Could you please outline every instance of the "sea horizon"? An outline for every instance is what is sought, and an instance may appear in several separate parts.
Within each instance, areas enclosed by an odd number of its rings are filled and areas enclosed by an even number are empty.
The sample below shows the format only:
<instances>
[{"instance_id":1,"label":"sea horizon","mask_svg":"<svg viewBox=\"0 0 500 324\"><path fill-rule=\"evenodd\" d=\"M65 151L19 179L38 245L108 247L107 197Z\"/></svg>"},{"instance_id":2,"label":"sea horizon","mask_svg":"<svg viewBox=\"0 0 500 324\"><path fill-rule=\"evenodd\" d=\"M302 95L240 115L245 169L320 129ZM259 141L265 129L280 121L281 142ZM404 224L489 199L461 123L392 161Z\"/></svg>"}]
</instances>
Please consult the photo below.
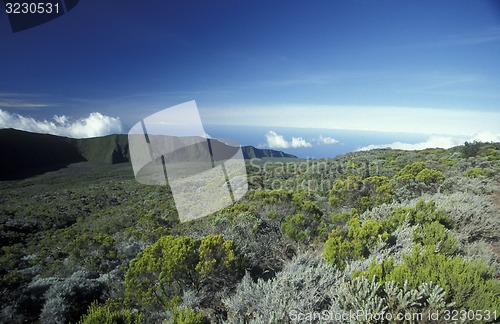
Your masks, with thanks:
<instances>
[{"instance_id":1,"label":"sea horizon","mask_svg":"<svg viewBox=\"0 0 500 324\"><path fill-rule=\"evenodd\" d=\"M429 139L429 135L423 134L352 130L326 129L314 129L291 127L253 126L211 125L205 125L205 131L210 137L218 139L229 139L236 142L242 146L250 145L260 149L269 149L276 150L291 154L303 159L310 159L333 158L337 156L351 152L355 152L373 146L373 148L386 146L389 147L391 143L402 143L410 145L416 145L424 142ZM266 135L277 137L284 140L280 142L283 145L269 145Z\"/></svg>"}]
</instances>

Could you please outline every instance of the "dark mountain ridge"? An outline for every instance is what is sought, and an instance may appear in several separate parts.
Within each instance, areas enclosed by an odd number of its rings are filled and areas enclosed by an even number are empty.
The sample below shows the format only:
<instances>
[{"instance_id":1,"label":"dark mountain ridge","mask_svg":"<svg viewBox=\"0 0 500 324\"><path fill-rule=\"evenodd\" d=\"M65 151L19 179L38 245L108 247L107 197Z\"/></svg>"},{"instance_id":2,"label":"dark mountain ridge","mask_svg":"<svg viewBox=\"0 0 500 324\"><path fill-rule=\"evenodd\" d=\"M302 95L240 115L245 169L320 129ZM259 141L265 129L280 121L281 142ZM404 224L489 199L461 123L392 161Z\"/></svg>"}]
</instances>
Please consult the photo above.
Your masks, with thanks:
<instances>
[{"instance_id":1,"label":"dark mountain ridge","mask_svg":"<svg viewBox=\"0 0 500 324\"><path fill-rule=\"evenodd\" d=\"M78 139L46 134L33 133L14 129L0 129L0 180L10 180L19 179L65 167L71 163L84 162L112 164L130 162L128 136L124 134L118 134L92 138ZM260 149L250 146L243 146L242 151L245 159L260 158L298 158L295 156L279 151L264 149Z\"/></svg>"}]
</instances>

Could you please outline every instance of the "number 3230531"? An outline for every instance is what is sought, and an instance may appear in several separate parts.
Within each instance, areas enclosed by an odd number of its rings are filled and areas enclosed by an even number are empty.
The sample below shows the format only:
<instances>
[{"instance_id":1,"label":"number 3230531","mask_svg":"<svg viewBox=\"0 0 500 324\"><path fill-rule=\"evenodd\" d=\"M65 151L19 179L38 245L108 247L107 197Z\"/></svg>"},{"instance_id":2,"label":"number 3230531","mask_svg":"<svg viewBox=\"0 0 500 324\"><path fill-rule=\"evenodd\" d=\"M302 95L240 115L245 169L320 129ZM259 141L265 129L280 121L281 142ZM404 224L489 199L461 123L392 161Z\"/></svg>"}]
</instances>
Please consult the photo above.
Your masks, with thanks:
<instances>
[{"instance_id":1,"label":"number 3230531","mask_svg":"<svg viewBox=\"0 0 500 324\"><path fill-rule=\"evenodd\" d=\"M38 3L19 3L13 2L15 3L6 3L6 13L9 14L48 14L59 13L60 8L59 7L59 3L42 2Z\"/></svg>"}]
</instances>

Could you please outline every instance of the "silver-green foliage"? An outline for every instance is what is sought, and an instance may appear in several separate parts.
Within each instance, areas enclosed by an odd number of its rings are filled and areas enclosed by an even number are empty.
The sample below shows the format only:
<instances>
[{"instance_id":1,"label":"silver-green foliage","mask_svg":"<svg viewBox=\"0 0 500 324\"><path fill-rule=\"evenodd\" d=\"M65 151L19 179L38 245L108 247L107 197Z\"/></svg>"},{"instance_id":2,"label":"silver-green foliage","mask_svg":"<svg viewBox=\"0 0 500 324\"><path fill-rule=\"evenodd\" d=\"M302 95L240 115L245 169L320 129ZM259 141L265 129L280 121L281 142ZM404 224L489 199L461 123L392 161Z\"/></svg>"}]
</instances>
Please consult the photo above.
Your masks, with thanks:
<instances>
[{"instance_id":1,"label":"silver-green foliage","mask_svg":"<svg viewBox=\"0 0 500 324\"><path fill-rule=\"evenodd\" d=\"M260 279L254 283L248 274L241 281L233 294L222 300L228 312L227 323L289 323L294 322L294 317L290 314L338 314L361 313L367 316L357 316L352 323L366 323L373 322L372 315L378 315L415 312L427 313L433 310L440 310L453 305L446 302L447 296L443 288L431 282L422 284L415 289L411 289L407 282L401 283L393 281L387 281L382 284L374 276L371 280L365 276L351 277L351 268L341 271L327 264L316 255L311 253L302 253L285 265L282 271L278 273L275 278L267 281ZM317 320L326 320L319 316Z\"/></svg>"},{"instance_id":2,"label":"silver-green foliage","mask_svg":"<svg viewBox=\"0 0 500 324\"><path fill-rule=\"evenodd\" d=\"M346 280L339 285L337 290L334 295L333 304L335 310L352 311L356 312L360 311L366 314L383 314L387 309L384 298L380 296L381 284L374 279L369 280L365 277L358 277L351 280Z\"/></svg>"},{"instance_id":3,"label":"silver-green foliage","mask_svg":"<svg viewBox=\"0 0 500 324\"><path fill-rule=\"evenodd\" d=\"M343 274L322 261L320 257L307 252L298 256L284 266L282 271L277 273L276 277L267 281L260 279L254 283L248 274L243 278L242 282L238 285L234 294L222 301L228 310L228 323L281 323L289 321L289 312L293 310L302 313L308 313L322 310L328 305L332 291L341 280Z\"/></svg>"},{"instance_id":4,"label":"silver-green foliage","mask_svg":"<svg viewBox=\"0 0 500 324\"><path fill-rule=\"evenodd\" d=\"M44 291L43 296L44 303L41 311L40 318L41 322L60 323L66 323L70 321L77 321L80 315L86 311L87 307L91 302L100 298L105 285L98 279L94 279L86 270L81 270L74 273L69 278L44 278L35 280L29 285L29 289Z\"/></svg>"},{"instance_id":5,"label":"silver-green foliage","mask_svg":"<svg viewBox=\"0 0 500 324\"><path fill-rule=\"evenodd\" d=\"M441 209L453 218L455 225L455 230L460 234L468 238L468 241L471 242L479 239L498 240L500 236L498 229L500 228L500 218L498 217L499 207L492 202L490 197L483 195L478 195L462 192L459 192L448 195L442 194L435 194L432 199L436 202Z\"/></svg>"},{"instance_id":6,"label":"silver-green foliage","mask_svg":"<svg viewBox=\"0 0 500 324\"><path fill-rule=\"evenodd\" d=\"M407 281L401 285L394 281L387 281L383 285L378 282L374 276L371 280L364 276L361 276L345 282L338 286L330 310L332 312L348 312L361 314L350 320L353 323L373 323L376 318L396 319L398 315L425 314L435 310L442 310L453 306L453 303L446 303L446 293L443 288L432 282L422 284L416 289L410 289Z\"/></svg>"}]
</instances>

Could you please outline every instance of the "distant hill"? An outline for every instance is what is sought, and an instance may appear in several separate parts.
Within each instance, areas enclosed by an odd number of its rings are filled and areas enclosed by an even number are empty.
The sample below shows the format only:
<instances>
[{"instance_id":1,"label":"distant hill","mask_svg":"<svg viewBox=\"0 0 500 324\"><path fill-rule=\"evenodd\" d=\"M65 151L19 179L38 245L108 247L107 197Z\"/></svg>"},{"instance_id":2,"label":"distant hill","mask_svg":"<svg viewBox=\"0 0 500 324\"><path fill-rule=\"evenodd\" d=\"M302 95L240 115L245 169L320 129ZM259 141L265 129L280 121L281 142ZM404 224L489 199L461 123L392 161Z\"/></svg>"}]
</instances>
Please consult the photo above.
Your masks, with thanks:
<instances>
[{"instance_id":1,"label":"distant hill","mask_svg":"<svg viewBox=\"0 0 500 324\"><path fill-rule=\"evenodd\" d=\"M243 154L245 159L259 158L269 158L267 157L276 158L297 158L296 156L289 154L285 153L281 151L266 149L259 149L252 146L243 146L242 149Z\"/></svg>"},{"instance_id":2,"label":"distant hill","mask_svg":"<svg viewBox=\"0 0 500 324\"><path fill-rule=\"evenodd\" d=\"M12 129L0 129L0 180L9 180L25 178L34 175L62 168L72 163L88 161L94 163L116 164L130 161L130 155L127 135L111 135L100 137L81 139L76 139L46 134L34 133ZM242 150L245 159L260 158L297 158L297 157L280 151L265 149L260 149L250 146L243 146Z\"/></svg>"}]
</instances>

